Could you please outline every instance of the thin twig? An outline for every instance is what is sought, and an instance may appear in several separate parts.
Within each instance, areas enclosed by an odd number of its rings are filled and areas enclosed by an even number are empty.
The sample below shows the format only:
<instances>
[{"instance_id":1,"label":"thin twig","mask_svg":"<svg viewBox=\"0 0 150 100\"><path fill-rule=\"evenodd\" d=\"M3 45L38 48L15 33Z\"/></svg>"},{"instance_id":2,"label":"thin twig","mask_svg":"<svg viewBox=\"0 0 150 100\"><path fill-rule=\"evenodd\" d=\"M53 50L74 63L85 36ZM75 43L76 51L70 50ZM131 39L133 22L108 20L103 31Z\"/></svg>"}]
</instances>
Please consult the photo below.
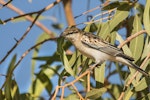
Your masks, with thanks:
<instances>
[{"instance_id":1,"label":"thin twig","mask_svg":"<svg viewBox=\"0 0 150 100\"><path fill-rule=\"evenodd\" d=\"M64 94L64 88L66 87L62 87L62 91L60 100L63 100Z\"/></svg>"},{"instance_id":2,"label":"thin twig","mask_svg":"<svg viewBox=\"0 0 150 100\"><path fill-rule=\"evenodd\" d=\"M98 14L91 19L92 22L96 17L103 16L106 14L110 14L112 12L116 10L116 8L109 10L102 13Z\"/></svg>"},{"instance_id":3,"label":"thin twig","mask_svg":"<svg viewBox=\"0 0 150 100\"><path fill-rule=\"evenodd\" d=\"M18 61L15 65L15 67L17 67L25 56L32 50L36 48L38 46L42 44L48 42L46 41L55 40L57 39L57 37L55 38L49 38L42 41L33 46L23 53L19 60Z\"/></svg>"},{"instance_id":4,"label":"thin twig","mask_svg":"<svg viewBox=\"0 0 150 100\"><path fill-rule=\"evenodd\" d=\"M3 24L4 24L10 21L12 21L19 18L30 15L31 17L31 15L39 13L39 11L35 11L37 12L32 12L24 14L10 18L3 21L2 20Z\"/></svg>"},{"instance_id":5,"label":"thin twig","mask_svg":"<svg viewBox=\"0 0 150 100\"><path fill-rule=\"evenodd\" d=\"M133 39L140 35L144 33L147 33L146 30L142 30L134 34L129 37L123 42L118 46L118 48L122 48L122 47Z\"/></svg>"},{"instance_id":6,"label":"thin twig","mask_svg":"<svg viewBox=\"0 0 150 100\"><path fill-rule=\"evenodd\" d=\"M87 92L91 91L90 90L90 73L88 73L87 76Z\"/></svg>"},{"instance_id":7,"label":"thin twig","mask_svg":"<svg viewBox=\"0 0 150 100\"><path fill-rule=\"evenodd\" d=\"M88 74L90 74L90 72L94 69L96 64L92 66L79 76L74 80L73 81L68 83L63 86L59 86L59 88L65 88L69 86L70 86L78 81L83 77ZM57 93L55 89L55 92L52 98L52 100L55 100ZM56 88L57 90L58 85Z\"/></svg>"},{"instance_id":8,"label":"thin twig","mask_svg":"<svg viewBox=\"0 0 150 100\"><path fill-rule=\"evenodd\" d=\"M74 89L81 100L85 100L84 99L80 93L78 91L74 84L71 84Z\"/></svg>"},{"instance_id":9,"label":"thin twig","mask_svg":"<svg viewBox=\"0 0 150 100\"><path fill-rule=\"evenodd\" d=\"M115 16L113 15L110 16L102 18L92 21L80 23L81 24L90 24L102 21L102 20L106 20L111 18Z\"/></svg>"},{"instance_id":10,"label":"thin twig","mask_svg":"<svg viewBox=\"0 0 150 100\"><path fill-rule=\"evenodd\" d=\"M13 1L11 0L8 1L8 2L2 5L2 7L0 7L1 8L5 7L6 6Z\"/></svg>"},{"instance_id":11,"label":"thin twig","mask_svg":"<svg viewBox=\"0 0 150 100\"><path fill-rule=\"evenodd\" d=\"M107 5L110 1L109 0L104 3L104 4L97 6L94 8L84 12L81 14L74 17L75 19L81 16L91 12L100 8Z\"/></svg>"},{"instance_id":12,"label":"thin twig","mask_svg":"<svg viewBox=\"0 0 150 100\"><path fill-rule=\"evenodd\" d=\"M58 87L57 85L53 96L51 99L51 100L55 100L59 89L59 85Z\"/></svg>"}]
</instances>

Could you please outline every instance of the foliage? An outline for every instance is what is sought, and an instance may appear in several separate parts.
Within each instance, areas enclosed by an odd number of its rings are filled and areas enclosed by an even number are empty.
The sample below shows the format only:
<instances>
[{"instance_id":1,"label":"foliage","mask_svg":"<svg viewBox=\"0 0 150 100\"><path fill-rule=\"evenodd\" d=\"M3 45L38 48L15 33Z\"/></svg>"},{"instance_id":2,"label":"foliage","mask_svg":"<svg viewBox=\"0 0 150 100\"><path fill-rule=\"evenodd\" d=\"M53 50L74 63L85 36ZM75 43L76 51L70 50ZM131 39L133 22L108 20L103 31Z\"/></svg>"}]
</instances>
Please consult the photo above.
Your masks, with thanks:
<instances>
[{"instance_id":1,"label":"foliage","mask_svg":"<svg viewBox=\"0 0 150 100\"><path fill-rule=\"evenodd\" d=\"M6 79L3 85L0 90L0 100L9 99L7 100L16 99L14 100L23 99L27 100L30 99L44 99L44 95L43 97L42 94L45 90L51 99L56 93L57 100L59 98L63 98L66 100L75 99L73 100L78 100L82 98L97 100L115 100L120 97L122 92L124 92L124 100L128 100L131 98L138 100L146 100L150 99L150 89L149 91L150 83L150 79L146 77L141 74L136 75L136 77L129 86L127 85L129 81L135 74L135 70L130 68L130 74L128 70L123 69L127 66L113 62L106 62L100 66L94 69L94 71L90 73L90 80L88 77L89 73L88 72L84 75L83 75L87 70L89 66L92 62L92 60L85 57L85 56L81 55L79 51L70 49L72 46L71 42L66 41L62 38L58 38L55 42L57 45L57 50L50 56L38 56L39 51L41 48L42 44L34 49L32 55L33 59L31 60L32 66L32 80L29 91L25 93L20 93L19 90L18 84L15 79L12 73L14 72L16 61L17 63L16 55L11 59L9 67L6 75ZM112 1L102 9L105 12L109 13L103 17L108 17L108 20L96 22L92 21L93 23L85 26L82 30L95 32L104 39L110 38L110 42L115 45L122 43L126 38L128 42L122 48L125 54L131 56L135 59L135 63L138 65L144 64L144 67L142 69L146 70L146 72L150 72L149 66L150 66L149 60L150 58L150 27L150 0L148 0L144 6L138 2L134 1L127 2L129 1L120 1L116 0ZM37 38L36 44L49 38L44 32ZM118 79L120 80L120 84L116 84L111 82L111 78L115 76L115 75L119 75ZM36 63L41 61L45 63L40 65L39 64L40 71L34 74ZM57 23L57 24L53 23L52 26L57 30L61 30L62 24ZM119 31L124 29L126 32L124 36ZM88 81L90 84L90 90L88 90ZM112 69L111 66L116 66L116 69ZM2 20L0 20L0 24L4 24ZM57 82L53 83L54 77ZM56 89L56 85L59 85L60 87ZM138 34L134 39L133 35ZM78 79L80 75L84 76ZM61 89L61 92L55 92L59 90ZM112 14L114 16L109 18ZM145 30L143 33L139 32ZM145 63L145 59L148 59ZM108 94L110 96L104 96ZM77 82L72 82L75 80Z\"/></svg>"}]
</instances>

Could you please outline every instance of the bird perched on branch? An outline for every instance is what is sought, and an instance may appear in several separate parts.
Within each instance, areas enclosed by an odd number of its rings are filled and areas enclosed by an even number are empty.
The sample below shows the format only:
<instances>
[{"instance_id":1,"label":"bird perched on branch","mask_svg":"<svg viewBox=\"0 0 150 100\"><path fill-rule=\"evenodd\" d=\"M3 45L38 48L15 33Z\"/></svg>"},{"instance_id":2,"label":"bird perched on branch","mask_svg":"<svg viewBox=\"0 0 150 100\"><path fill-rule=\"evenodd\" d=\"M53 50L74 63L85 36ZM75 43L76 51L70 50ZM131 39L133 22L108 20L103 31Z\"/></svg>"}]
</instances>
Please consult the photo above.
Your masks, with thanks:
<instances>
[{"instance_id":1,"label":"bird perched on branch","mask_svg":"<svg viewBox=\"0 0 150 100\"><path fill-rule=\"evenodd\" d=\"M135 64L131 62L135 60L133 58L125 54L118 48L105 41L101 38L96 35L92 34L93 33L83 31L79 29L75 26L69 26L71 27L67 27L63 33L62 32L61 36L66 38L67 40L71 41L71 42L81 53L89 58L93 59L95 61L95 65L97 65L101 64L105 61L108 60L118 62L120 62L140 72L146 76L149 76L149 74L147 73Z\"/></svg>"}]
</instances>

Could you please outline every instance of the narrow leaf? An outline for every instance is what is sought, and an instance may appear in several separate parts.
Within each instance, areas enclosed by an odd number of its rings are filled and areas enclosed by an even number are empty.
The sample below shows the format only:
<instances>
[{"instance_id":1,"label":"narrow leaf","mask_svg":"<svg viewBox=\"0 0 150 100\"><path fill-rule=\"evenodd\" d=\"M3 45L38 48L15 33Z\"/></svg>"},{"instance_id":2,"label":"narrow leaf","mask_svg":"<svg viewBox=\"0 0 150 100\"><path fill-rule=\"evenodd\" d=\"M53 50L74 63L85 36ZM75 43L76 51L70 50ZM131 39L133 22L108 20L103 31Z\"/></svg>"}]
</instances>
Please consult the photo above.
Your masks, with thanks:
<instances>
[{"instance_id":1,"label":"narrow leaf","mask_svg":"<svg viewBox=\"0 0 150 100\"><path fill-rule=\"evenodd\" d=\"M150 80L148 84L146 78L141 78L143 79L139 81L135 87L135 91L141 91L145 89L146 87L147 89L150 83Z\"/></svg>"},{"instance_id":2,"label":"narrow leaf","mask_svg":"<svg viewBox=\"0 0 150 100\"><path fill-rule=\"evenodd\" d=\"M75 75L73 70L70 65L67 57L64 50L63 49L64 38L60 38L56 41L58 41L57 47L57 51L59 54L62 62L63 62L65 70L71 75L74 76Z\"/></svg>"},{"instance_id":3,"label":"narrow leaf","mask_svg":"<svg viewBox=\"0 0 150 100\"><path fill-rule=\"evenodd\" d=\"M107 91L107 89L105 88L101 88L97 89L93 89L86 94L86 98L90 99L94 99L94 100L100 97L101 96L103 96L101 95Z\"/></svg>"},{"instance_id":4,"label":"narrow leaf","mask_svg":"<svg viewBox=\"0 0 150 100\"><path fill-rule=\"evenodd\" d=\"M132 57L132 54L130 50L127 45L124 45L122 48L125 54L126 54ZM116 40L117 40L121 43L124 41L121 36L117 33L116 34Z\"/></svg>"},{"instance_id":5,"label":"narrow leaf","mask_svg":"<svg viewBox=\"0 0 150 100\"><path fill-rule=\"evenodd\" d=\"M130 99L134 92L131 90L130 90L126 92L126 96L125 96L124 100L130 100Z\"/></svg>"},{"instance_id":6,"label":"narrow leaf","mask_svg":"<svg viewBox=\"0 0 150 100\"><path fill-rule=\"evenodd\" d=\"M0 18L0 24L4 24L2 20Z\"/></svg>"},{"instance_id":7,"label":"narrow leaf","mask_svg":"<svg viewBox=\"0 0 150 100\"><path fill-rule=\"evenodd\" d=\"M144 48L143 53L141 59L142 60L147 56L150 51L150 46L149 37L147 35Z\"/></svg>"},{"instance_id":8,"label":"narrow leaf","mask_svg":"<svg viewBox=\"0 0 150 100\"><path fill-rule=\"evenodd\" d=\"M150 35L150 0L145 0L147 1L145 7L144 11L143 20L144 26L148 34Z\"/></svg>"},{"instance_id":9,"label":"narrow leaf","mask_svg":"<svg viewBox=\"0 0 150 100\"><path fill-rule=\"evenodd\" d=\"M97 82L104 83L105 75L105 67L106 63L104 63L100 66L95 68L95 79Z\"/></svg>"},{"instance_id":10,"label":"narrow leaf","mask_svg":"<svg viewBox=\"0 0 150 100\"><path fill-rule=\"evenodd\" d=\"M12 98L15 100L19 100L20 98L19 88L16 81L14 80L12 80L12 86L11 84L12 88L11 92L12 94Z\"/></svg>"},{"instance_id":11,"label":"narrow leaf","mask_svg":"<svg viewBox=\"0 0 150 100\"><path fill-rule=\"evenodd\" d=\"M130 47L132 54L133 59L134 57L135 62L141 57L142 49L143 49L144 39L144 35L143 34L133 39L130 43ZM132 35L140 31L141 29L142 31L142 25L139 17L137 16L139 15L135 15L134 21L133 22L133 26Z\"/></svg>"},{"instance_id":12,"label":"narrow leaf","mask_svg":"<svg viewBox=\"0 0 150 100\"><path fill-rule=\"evenodd\" d=\"M141 99L138 100L150 100L150 94L149 92L146 96Z\"/></svg>"},{"instance_id":13,"label":"narrow leaf","mask_svg":"<svg viewBox=\"0 0 150 100\"><path fill-rule=\"evenodd\" d=\"M9 65L9 69L8 67L7 74L8 74L14 70L15 66L14 67L16 60L16 55L14 55L12 59L10 64Z\"/></svg>"}]
</instances>

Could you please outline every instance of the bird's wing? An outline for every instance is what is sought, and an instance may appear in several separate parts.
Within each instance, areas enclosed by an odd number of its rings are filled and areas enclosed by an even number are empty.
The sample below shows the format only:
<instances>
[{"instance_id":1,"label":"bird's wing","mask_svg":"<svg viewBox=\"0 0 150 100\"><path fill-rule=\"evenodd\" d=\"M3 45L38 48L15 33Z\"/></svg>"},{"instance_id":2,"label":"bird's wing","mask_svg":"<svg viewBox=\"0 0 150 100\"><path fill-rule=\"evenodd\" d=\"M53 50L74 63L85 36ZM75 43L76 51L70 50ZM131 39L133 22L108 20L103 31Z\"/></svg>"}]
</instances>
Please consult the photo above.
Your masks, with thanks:
<instances>
[{"instance_id":1,"label":"bird's wing","mask_svg":"<svg viewBox=\"0 0 150 100\"><path fill-rule=\"evenodd\" d=\"M81 41L84 45L94 49L96 49L100 51L110 55L113 56L119 56L129 60L131 61L135 60L133 58L128 56L129 55L126 55L122 52L123 51L113 45L105 41L96 35L93 34L89 32L85 32L82 37L81 40Z\"/></svg>"}]
</instances>

